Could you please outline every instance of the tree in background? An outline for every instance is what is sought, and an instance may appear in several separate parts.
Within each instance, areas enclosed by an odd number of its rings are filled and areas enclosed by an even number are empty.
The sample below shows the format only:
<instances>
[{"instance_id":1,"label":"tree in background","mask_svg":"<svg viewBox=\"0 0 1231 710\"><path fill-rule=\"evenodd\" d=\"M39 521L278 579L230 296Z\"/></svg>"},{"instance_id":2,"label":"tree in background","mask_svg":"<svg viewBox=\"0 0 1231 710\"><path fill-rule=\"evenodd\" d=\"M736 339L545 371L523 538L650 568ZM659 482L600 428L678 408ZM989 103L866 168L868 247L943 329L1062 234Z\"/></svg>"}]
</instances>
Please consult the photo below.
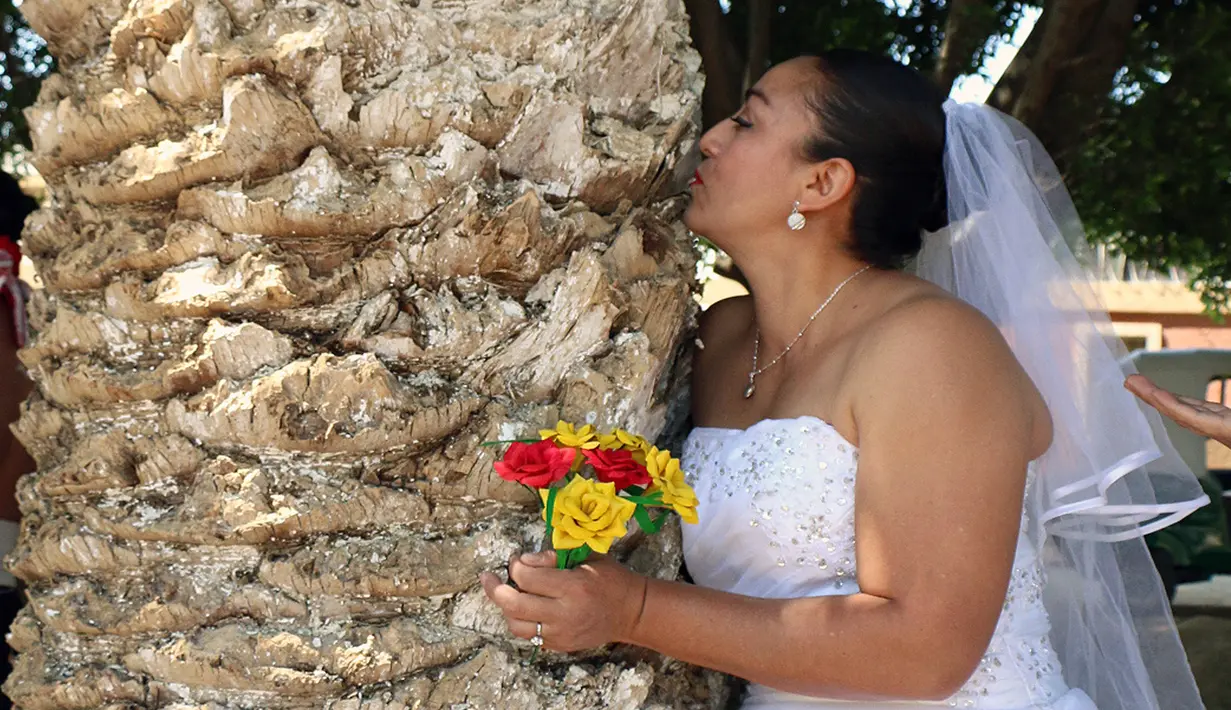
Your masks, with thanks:
<instances>
[{"instance_id":1,"label":"tree in background","mask_svg":"<svg viewBox=\"0 0 1231 710\"><path fill-rule=\"evenodd\" d=\"M42 78L54 70L54 62L41 38L29 29L12 0L0 0L0 153L9 153L19 147L29 148L29 134L22 111L34 103Z\"/></svg>"}]
</instances>

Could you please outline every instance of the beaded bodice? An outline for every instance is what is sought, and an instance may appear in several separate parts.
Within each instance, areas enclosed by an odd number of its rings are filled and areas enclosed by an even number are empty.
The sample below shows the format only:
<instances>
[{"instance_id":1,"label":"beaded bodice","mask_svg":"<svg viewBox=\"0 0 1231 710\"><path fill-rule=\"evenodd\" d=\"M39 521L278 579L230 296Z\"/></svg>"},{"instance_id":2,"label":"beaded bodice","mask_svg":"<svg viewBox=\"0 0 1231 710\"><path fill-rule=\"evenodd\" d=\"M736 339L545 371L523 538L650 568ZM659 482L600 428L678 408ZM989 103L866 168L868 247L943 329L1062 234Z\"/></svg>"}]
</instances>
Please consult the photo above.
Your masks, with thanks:
<instances>
[{"instance_id":1,"label":"beaded bodice","mask_svg":"<svg viewBox=\"0 0 1231 710\"><path fill-rule=\"evenodd\" d=\"M789 598L858 593L855 558L854 498L859 452L823 420L805 417L781 420L764 420L746 430L695 428L683 448L682 464L699 498L699 525L684 525L684 552L690 574L698 585L761 598ZM978 669L960 692L939 706L1006 709L1060 707L1054 703L1069 697L1049 637L1050 628L1042 600L1043 570L1029 537L1020 535L1010 586L995 633ZM758 707L822 706L826 703L753 685L747 702Z\"/></svg>"}]
</instances>

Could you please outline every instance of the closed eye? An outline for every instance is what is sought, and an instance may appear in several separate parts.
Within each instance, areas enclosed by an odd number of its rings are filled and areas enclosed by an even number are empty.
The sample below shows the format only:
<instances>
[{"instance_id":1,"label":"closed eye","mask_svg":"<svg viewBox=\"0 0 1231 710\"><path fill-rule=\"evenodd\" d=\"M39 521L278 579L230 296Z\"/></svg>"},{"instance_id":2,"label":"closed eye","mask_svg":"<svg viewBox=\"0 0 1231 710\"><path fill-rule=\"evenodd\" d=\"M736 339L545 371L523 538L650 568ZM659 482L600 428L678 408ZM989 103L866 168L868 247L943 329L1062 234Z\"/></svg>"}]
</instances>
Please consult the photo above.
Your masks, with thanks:
<instances>
[{"instance_id":1,"label":"closed eye","mask_svg":"<svg viewBox=\"0 0 1231 710\"><path fill-rule=\"evenodd\" d=\"M744 128L751 128L753 124L747 120L737 115L732 117L731 120L741 127Z\"/></svg>"}]
</instances>

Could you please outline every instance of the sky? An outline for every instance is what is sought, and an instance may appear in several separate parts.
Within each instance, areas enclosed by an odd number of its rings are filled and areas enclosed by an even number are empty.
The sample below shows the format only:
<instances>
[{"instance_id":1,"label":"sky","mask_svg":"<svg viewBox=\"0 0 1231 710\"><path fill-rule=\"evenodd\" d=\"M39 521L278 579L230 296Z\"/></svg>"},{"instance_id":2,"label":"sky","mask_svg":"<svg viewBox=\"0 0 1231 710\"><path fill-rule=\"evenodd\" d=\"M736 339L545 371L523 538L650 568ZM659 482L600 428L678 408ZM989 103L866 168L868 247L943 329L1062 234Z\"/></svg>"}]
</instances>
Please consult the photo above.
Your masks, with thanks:
<instances>
[{"instance_id":1,"label":"sky","mask_svg":"<svg viewBox=\"0 0 1231 710\"><path fill-rule=\"evenodd\" d=\"M950 95L953 99L964 102L985 102L995 84L1007 68L1039 18L1041 9L1030 7L1024 9L1024 16L1012 38L1007 42L1000 43L993 55L989 57L980 74L964 75L956 81Z\"/></svg>"}]
</instances>

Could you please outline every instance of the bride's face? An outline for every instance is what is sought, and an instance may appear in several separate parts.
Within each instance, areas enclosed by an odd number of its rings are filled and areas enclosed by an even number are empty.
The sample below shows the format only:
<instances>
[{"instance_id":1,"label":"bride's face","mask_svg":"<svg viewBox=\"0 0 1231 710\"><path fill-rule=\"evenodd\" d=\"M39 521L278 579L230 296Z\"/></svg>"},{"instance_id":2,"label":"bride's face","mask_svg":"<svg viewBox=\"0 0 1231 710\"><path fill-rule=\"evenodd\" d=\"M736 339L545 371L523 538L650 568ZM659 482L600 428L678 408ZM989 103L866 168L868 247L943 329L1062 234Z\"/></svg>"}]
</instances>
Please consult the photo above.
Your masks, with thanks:
<instances>
[{"instance_id":1,"label":"bride's face","mask_svg":"<svg viewBox=\"0 0 1231 710\"><path fill-rule=\"evenodd\" d=\"M803 158L803 145L815 126L804 99L805 91L815 87L819 74L804 60L793 60L774 67L748 92L745 103L736 115L715 125L701 138L700 147L704 158L691 187L692 201L684 217L685 225L694 232L706 237L728 251L737 243L788 230L786 220L809 181L807 173L811 165Z\"/></svg>"}]
</instances>

